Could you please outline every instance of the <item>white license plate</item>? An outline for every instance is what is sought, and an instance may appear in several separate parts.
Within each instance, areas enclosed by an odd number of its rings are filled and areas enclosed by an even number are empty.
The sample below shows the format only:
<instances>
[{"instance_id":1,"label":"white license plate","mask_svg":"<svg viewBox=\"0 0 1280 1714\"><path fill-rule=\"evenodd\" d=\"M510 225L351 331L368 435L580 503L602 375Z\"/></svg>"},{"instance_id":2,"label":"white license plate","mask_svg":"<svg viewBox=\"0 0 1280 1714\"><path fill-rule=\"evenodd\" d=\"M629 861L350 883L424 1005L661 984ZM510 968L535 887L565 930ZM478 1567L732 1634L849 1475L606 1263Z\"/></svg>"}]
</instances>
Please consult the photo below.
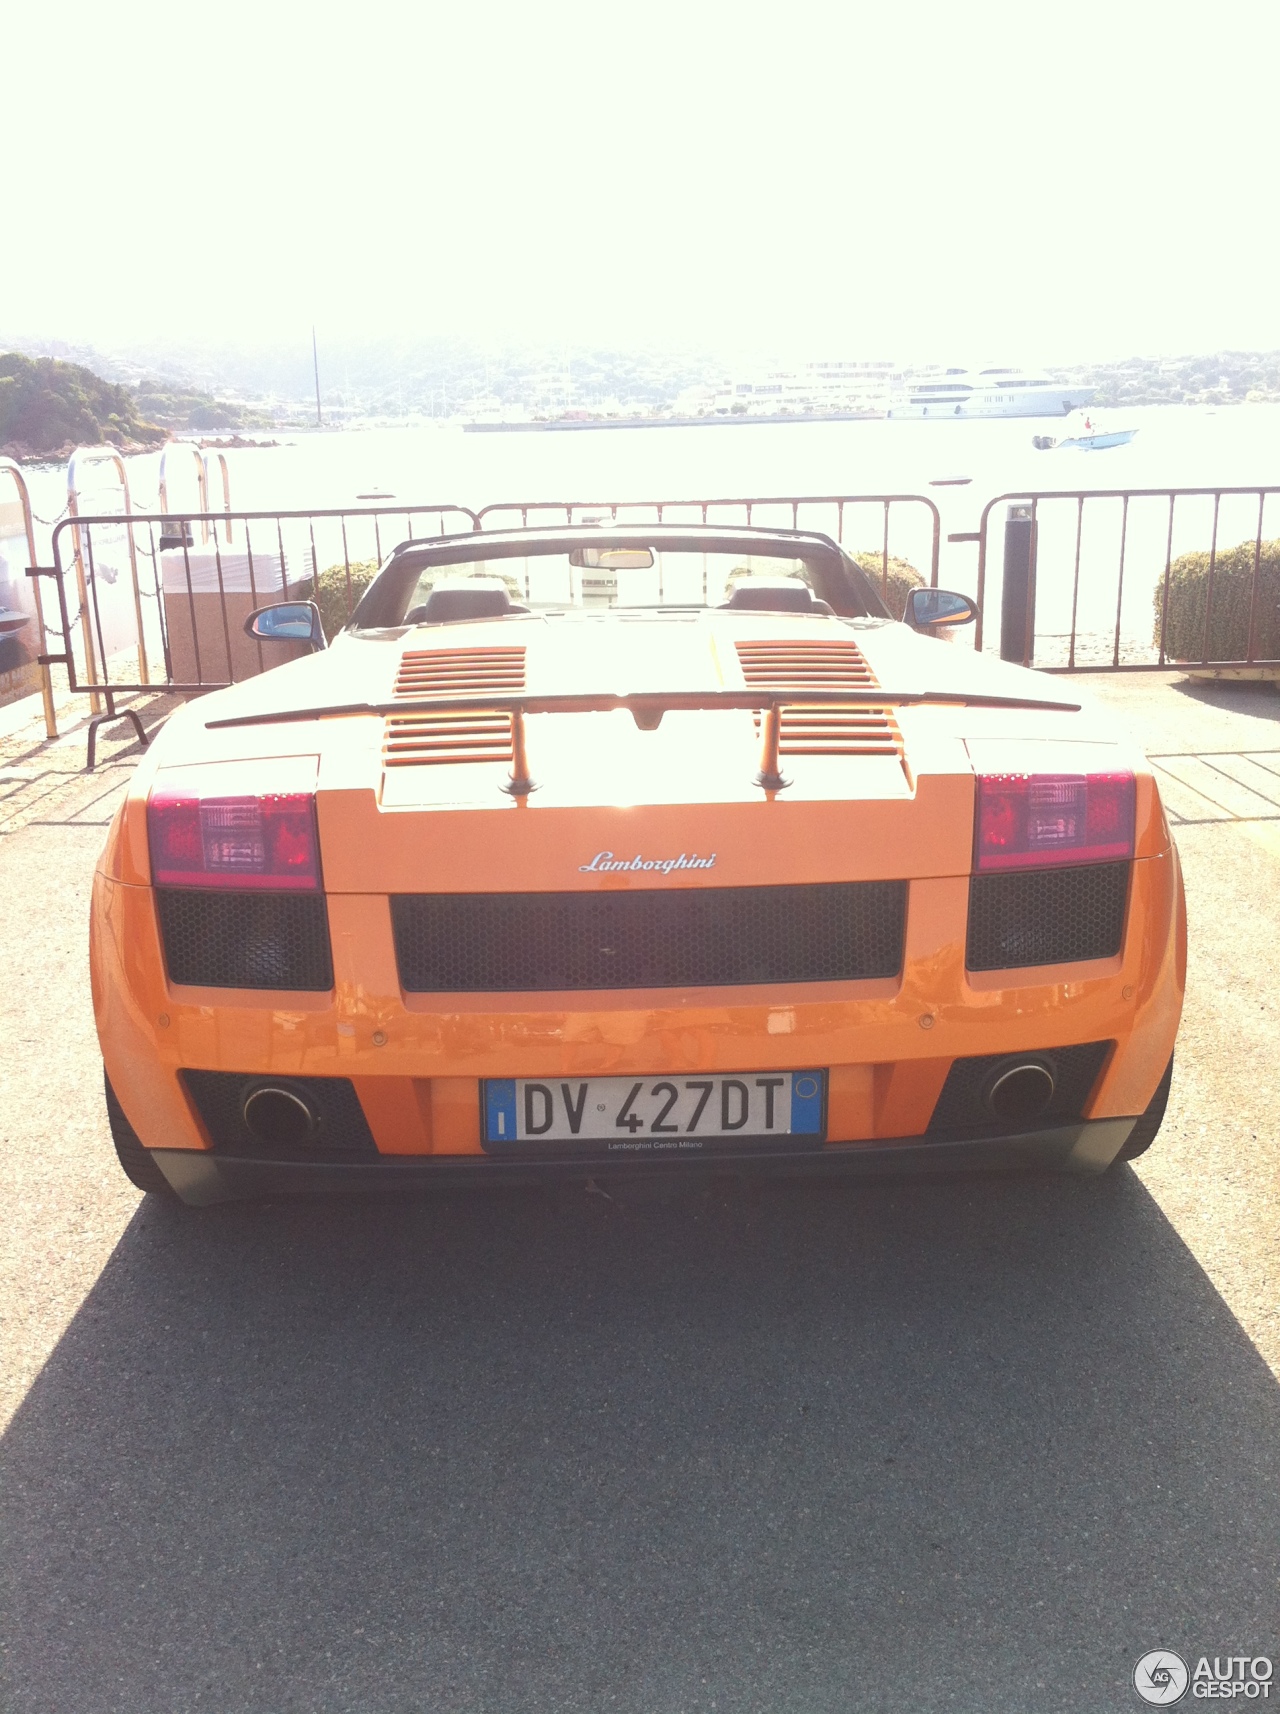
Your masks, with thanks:
<instances>
[{"instance_id":1,"label":"white license plate","mask_svg":"<svg viewBox=\"0 0 1280 1714\"><path fill-rule=\"evenodd\" d=\"M611 1156L700 1153L710 1144L714 1147L820 1146L825 1124L825 1071L810 1070L795 1072L748 1072L724 1074L485 1080L481 1090L485 1148L528 1148L542 1145L583 1146Z\"/></svg>"}]
</instances>

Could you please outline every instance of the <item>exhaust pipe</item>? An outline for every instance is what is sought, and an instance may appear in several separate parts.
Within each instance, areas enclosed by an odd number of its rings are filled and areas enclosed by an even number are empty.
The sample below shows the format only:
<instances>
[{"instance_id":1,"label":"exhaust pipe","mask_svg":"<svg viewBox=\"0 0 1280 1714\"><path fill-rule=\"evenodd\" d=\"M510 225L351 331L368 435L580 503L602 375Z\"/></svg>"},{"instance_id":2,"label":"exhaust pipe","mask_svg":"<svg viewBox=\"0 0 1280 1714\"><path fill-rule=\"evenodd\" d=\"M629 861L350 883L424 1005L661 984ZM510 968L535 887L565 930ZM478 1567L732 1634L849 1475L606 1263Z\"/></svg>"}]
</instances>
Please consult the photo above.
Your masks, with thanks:
<instances>
[{"instance_id":1,"label":"exhaust pipe","mask_svg":"<svg viewBox=\"0 0 1280 1714\"><path fill-rule=\"evenodd\" d=\"M1056 1088L1055 1078L1048 1064L1039 1059L1008 1063L997 1070L985 1093L986 1106L1001 1123L1025 1124L1040 1118L1050 1105Z\"/></svg>"},{"instance_id":2,"label":"exhaust pipe","mask_svg":"<svg viewBox=\"0 0 1280 1714\"><path fill-rule=\"evenodd\" d=\"M256 1140L266 1145L293 1146L305 1143L315 1135L319 1122L318 1115L309 1101L293 1089L276 1085L258 1085L243 1100L242 1115L246 1127Z\"/></svg>"}]
</instances>

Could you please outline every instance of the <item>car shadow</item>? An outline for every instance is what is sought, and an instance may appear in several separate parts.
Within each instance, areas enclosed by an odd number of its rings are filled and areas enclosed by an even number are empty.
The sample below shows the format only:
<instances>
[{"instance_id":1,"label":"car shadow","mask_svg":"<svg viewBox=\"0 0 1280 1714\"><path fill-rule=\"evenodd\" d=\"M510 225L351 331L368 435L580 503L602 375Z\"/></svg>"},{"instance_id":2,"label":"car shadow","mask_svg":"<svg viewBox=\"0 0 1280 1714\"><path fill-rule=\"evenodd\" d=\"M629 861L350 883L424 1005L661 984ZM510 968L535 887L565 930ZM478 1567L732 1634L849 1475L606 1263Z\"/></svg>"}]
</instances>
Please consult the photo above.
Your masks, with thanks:
<instances>
[{"instance_id":1,"label":"car shadow","mask_svg":"<svg viewBox=\"0 0 1280 1714\"><path fill-rule=\"evenodd\" d=\"M462 1195L412 1201L181 1208L143 1204L12 1424L2 1449L9 1714L438 1710L1027 1710L1131 1708L1133 1662L1148 1649L1273 1654L1280 1389L1139 1179L1125 1169L1102 1180L1027 1178L870 1185L713 1182L668 1192Z\"/></svg>"},{"instance_id":2,"label":"car shadow","mask_svg":"<svg viewBox=\"0 0 1280 1714\"><path fill-rule=\"evenodd\" d=\"M1182 695L1209 706L1263 720L1280 721L1280 686L1269 681L1198 680L1187 677L1174 683L1172 688Z\"/></svg>"}]
</instances>

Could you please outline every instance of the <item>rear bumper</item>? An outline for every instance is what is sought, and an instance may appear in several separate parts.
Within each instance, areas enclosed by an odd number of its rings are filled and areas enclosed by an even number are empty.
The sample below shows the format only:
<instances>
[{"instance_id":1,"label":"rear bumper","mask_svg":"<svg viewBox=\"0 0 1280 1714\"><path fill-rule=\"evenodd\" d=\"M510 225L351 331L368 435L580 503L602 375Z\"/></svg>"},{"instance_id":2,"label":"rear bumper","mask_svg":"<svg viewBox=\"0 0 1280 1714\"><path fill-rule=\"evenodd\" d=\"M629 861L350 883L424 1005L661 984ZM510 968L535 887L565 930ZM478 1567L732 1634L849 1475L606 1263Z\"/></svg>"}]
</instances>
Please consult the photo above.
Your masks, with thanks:
<instances>
[{"instance_id":1,"label":"rear bumper","mask_svg":"<svg viewBox=\"0 0 1280 1714\"><path fill-rule=\"evenodd\" d=\"M1131 1117L1097 1119L999 1137L947 1141L912 1138L855 1146L830 1146L810 1154L721 1154L674 1170L668 1162L618 1162L580 1158L528 1161L471 1156L385 1157L360 1163L260 1159L191 1150L157 1149L150 1154L182 1201L195 1205L283 1195L345 1193L367 1195L411 1189L534 1185L548 1181L746 1173L793 1177L850 1175L876 1177L980 1171L1055 1170L1100 1174L1114 1161L1137 1120Z\"/></svg>"}]
</instances>

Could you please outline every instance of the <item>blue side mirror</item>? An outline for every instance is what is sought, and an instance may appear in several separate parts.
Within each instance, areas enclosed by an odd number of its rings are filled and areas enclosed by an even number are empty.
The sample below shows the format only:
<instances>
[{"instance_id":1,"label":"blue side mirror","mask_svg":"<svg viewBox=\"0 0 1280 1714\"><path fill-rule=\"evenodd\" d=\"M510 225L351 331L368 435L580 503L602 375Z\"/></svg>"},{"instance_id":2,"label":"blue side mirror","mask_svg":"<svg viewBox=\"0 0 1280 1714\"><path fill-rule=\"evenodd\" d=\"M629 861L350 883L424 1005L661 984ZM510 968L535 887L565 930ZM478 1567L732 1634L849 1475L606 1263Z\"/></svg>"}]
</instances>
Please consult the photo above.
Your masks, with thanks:
<instances>
[{"instance_id":1,"label":"blue side mirror","mask_svg":"<svg viewBox=\"0 0 1280 1714\"><path fill-rule=\"evenodd\" d=\"M979 609L971 599L960 593L934 588L914 588L908 596L902 622L924 634L939 634L959 625L971 623L977 618Z\"/></svg>"},{"instance_id":2,"label":"blue side mirror","mask_svg":"<svg viewBox=\"0 0 1280 1714\"><path fill-rule=\"evenodd\" d=\"M314 651L327 647L318 606L313 602L278 602L255 610L245 619L244 630L249 636L266 641L294 641L309 642Z\"/></svg>"}]
</instances>

